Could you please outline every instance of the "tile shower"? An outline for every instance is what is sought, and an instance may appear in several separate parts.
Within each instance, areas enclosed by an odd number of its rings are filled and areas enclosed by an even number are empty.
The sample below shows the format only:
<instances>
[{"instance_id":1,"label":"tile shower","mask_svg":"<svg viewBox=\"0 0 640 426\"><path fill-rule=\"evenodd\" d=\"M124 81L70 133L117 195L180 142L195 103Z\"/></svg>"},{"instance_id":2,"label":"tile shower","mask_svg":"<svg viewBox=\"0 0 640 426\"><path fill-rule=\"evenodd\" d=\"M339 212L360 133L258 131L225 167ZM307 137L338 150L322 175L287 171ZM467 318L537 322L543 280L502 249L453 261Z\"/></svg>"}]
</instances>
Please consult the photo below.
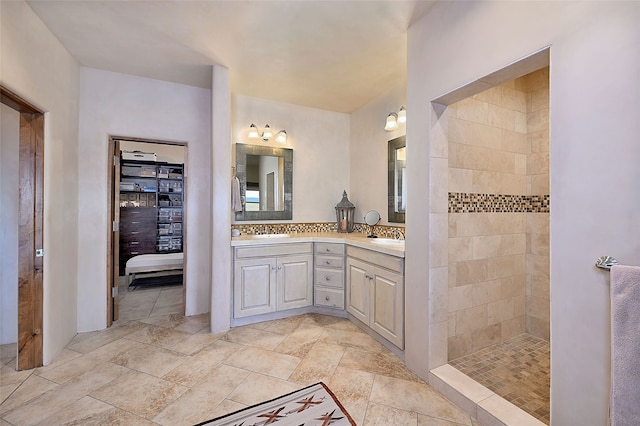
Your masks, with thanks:
<instances>
[{"instance_id":1,"label":"tile shower","mask_svg":"<svg viewBox=\"0 0 640 426\"><path fill-rule=\"evenodd\" d=\"M491 357L504 352L504 346L526 332L543 350L538 350L543 364L548 363L549 315L549 68L547 67L447 106L446 110L448 179L448 280L447 359L452 365L465 366L464 372L482 383L482 375L469 366L487 369L482 362L465 362L480 354ZM537 392L542 401L531 414L548 423L548 376L535 381L542 388ZM512 401L526 400L525 396L511 395L518 386L504 386ZM524 364L504 362L505 369L513 368L521 372ZM502 386L487 382L485 386L495 389Z\"/></svg>"}]
</instances>

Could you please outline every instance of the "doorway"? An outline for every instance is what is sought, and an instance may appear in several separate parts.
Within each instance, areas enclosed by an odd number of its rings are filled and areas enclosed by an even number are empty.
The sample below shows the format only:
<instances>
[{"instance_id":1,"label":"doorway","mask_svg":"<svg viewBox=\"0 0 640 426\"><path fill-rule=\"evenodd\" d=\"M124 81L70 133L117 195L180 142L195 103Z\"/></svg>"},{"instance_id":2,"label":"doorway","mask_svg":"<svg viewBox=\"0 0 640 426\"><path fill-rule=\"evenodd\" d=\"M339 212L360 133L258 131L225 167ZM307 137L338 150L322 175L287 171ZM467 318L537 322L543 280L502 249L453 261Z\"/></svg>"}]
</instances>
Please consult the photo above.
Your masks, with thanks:
<instances>
[{"instance_id":1,"label":"doorway","mask_svg":"<svg viewBox=\"0 0 640 426\"><path fill-rule=\"evenodd\" d=\"M17 141L17 149L9 149L13 159L9 158L17 163L18 177L12 184L17 184L18 196L13 195L5 207L4 170L2 174L3 180L3 216L8 208L16 205L13 223L3 223L3 233L11 234L13 242L18 243L11 248L7 247L6 252L17 251L13 265L3 265L2 289L3 301L7 299L15 300L16 305L12 312L17 313L14 324L17 329L16 338L16 370L30 369L43 365L43 215L44 163L44 113L30 103L0 84L0 102L14 112L18 126L11 140L5 140L4 130L2 139L3 163L5 159L5 145L14 145Z\"/></svg>"},{"instance_id":2,"label":"doorway","mask_svg":"<svg viewBox=\"0 0 640 426\"><path fill-rule=\"evenodd\" d=\"M160 286L171 286L175 295L176 286L180 286L180 313L184 313L186 273L186 219L187 144L180 142L111 136L109 142L110 175L108 192L109 196L108 207L110 214L110 224L108 232L107 287L107 327L121 317L120 302L131 291L139 291ZM127 311L122 319L130 319Z\"/></svg>"}]
</instances>

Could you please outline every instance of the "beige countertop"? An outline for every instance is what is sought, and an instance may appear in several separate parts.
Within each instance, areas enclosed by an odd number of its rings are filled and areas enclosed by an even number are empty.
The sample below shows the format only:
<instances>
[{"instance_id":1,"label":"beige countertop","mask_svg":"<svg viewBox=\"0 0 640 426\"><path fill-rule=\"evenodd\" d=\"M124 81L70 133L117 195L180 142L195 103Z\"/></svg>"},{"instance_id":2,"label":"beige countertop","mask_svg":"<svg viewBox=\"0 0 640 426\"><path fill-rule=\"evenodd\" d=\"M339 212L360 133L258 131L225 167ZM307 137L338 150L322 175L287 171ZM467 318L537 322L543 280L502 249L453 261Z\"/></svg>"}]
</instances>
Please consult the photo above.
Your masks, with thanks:
<instances>
[{"instance_id":1,"label":"beige countertop","mask_svg":"<svg viewBox=\"0 0 640 426\"><path fill-rule=\"evenodd\" d=\"M405 249L404 242L400 243L388 238L367 238L366 234L360 233L345 233L331 232L319 233L316 232L312 233L271 234L257 235L251 235L249 234L231 238L231 247L254 245L269 245L306 242L321 243L341 243L374 251L398 257L405 258Z\"/></svg>"}]
</instances>

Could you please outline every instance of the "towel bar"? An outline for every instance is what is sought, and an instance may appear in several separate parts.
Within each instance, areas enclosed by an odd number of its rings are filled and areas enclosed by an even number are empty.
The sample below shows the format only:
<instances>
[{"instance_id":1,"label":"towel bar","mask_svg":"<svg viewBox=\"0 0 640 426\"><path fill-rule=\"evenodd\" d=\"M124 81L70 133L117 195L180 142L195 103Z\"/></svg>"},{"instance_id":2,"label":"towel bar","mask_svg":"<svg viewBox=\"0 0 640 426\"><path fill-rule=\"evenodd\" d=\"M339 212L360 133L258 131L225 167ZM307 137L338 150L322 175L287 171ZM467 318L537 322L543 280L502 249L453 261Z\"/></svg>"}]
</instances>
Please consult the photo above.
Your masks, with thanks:
<instances>
[{"instance_id":1,"label":"towel bar","mask_svg":"<svg viewBox=\"0 0 640 426\"><path fill-rule=\"evenodd\" d=\"M612 257L608 256L602 256L597 259L595 266L601 269L610 270L613 265L617 265L619 263L618 260Z\"/></svg>"}]
</instances>

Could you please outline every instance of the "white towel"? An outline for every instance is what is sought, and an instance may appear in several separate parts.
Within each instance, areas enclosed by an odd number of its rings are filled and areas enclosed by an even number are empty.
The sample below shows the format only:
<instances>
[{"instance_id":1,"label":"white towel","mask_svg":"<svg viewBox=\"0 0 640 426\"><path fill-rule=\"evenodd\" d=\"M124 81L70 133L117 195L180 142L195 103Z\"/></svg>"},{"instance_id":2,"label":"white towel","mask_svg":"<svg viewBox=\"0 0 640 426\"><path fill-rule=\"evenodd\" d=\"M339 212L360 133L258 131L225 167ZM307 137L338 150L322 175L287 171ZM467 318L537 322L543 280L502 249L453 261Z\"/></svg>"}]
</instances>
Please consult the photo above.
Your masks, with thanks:
<instances>
[{"instance_id":1,"label":"white towel","mask_svg":"<svg viewBox=\"0 0 640 426\"><path fill-rule=\"evenodd\" d=\"M616 265L611 268L610 274L611 290L612 339L611 358L611 383L610 422L611 426L628 426L640 424L640 267Z\"/></svg>"},{"instance_id":2,"label":"white towel","mask_svg":"<svg viewBox=\"0 0 640 426\"><path fill-rule=\"evenodd\" d=\"M239 212L243 210L242 205L240 191L240 183L238 178L235 175L232 180L231 193L231 207L234 212Z\"/></svg>"}]
</instances>

